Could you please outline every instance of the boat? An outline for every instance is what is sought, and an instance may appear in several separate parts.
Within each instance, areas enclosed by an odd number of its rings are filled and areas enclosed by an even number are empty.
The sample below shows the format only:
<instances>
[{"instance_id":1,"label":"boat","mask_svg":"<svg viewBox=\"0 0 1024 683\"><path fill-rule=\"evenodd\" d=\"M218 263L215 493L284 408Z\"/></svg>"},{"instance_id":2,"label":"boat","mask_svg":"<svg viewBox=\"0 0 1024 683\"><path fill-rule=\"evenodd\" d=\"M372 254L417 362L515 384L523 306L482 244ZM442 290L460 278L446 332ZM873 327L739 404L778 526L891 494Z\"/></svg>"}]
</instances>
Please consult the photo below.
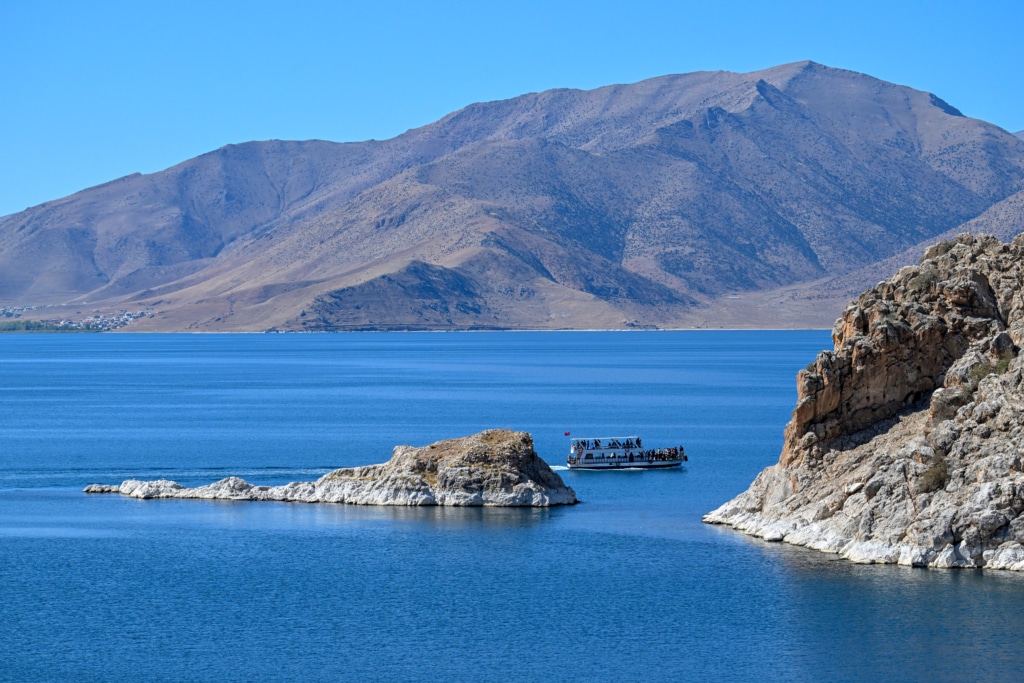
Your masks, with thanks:
<instances>
[{"instance_id":1,"label":"boat","mask_svg":"<svg viewBox=\"0 0 1024 683\"><path fill-rule=\"evenodd\" d=\"M663 448L644 448L642 441L637 435L628 437L571 438L567 467L571 469L599 470L614 469L658 469L680 467L687 459L683 446Z\"/></svg>"}]
</instances>

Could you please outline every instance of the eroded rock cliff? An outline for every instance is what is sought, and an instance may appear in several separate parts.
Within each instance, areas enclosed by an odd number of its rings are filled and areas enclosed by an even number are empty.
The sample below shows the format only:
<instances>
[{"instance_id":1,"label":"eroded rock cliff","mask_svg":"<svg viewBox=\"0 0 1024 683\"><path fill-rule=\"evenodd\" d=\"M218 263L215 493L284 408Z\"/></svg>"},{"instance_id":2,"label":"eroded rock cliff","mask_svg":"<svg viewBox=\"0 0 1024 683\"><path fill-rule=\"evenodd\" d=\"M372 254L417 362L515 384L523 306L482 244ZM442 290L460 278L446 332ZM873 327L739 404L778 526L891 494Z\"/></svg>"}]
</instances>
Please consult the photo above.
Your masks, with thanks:
<instances>
[{"instance_id":1,"label":"eroded rock cliff","mask_svg":"<svg viewBox=\"0 0 1024 683\"><path fill-rule=\"evenodd\" d=\"M1024 570L1024 362L1019 348L1024 345L1024 234L1005 245L994 237L965 235L929 248L919 266L908 267L864 293L845 310L833 329L834 350L822 352L798 377L798 402L786 431L780 462L762 472L747 491L704 517L704 522L729 525L752 535L835 553L857 562L944 567L981 567Z\"/></svg>"},{"instance_id":2,"label":"eroded rock cliff","mask_svg":"<svg viewBox=\"0 0 1024 683\"><path fill-rule=\"evenodd\" d=\"M92 485L85 489L85 493L117 493L137 498L184 498L199 499L345 503L367 505L429 506L525 506L542 507L577 503L576 495L534 451L532 439L528 433L503 430L488 430L475 435L437 442L426 447L396 446L388 463L334 470L314 482L295 482L280 486L256 486L234 476L205 486L189 488L168 480L148 481L128 480L118 486Z\"/></svg>"}]
</instances>

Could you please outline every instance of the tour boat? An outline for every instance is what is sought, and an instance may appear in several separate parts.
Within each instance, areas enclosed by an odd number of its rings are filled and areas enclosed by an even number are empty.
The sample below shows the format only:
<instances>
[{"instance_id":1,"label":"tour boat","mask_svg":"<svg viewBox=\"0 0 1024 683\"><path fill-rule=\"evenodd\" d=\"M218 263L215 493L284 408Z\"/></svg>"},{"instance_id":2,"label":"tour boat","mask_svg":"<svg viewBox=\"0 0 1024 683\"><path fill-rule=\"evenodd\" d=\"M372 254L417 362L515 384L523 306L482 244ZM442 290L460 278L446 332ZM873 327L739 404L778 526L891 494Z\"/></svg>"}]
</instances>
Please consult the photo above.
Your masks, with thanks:
<instances>
[{"instance_id":1,"label":"tour boat","mask_svg":"<svg viewBox=\"0 0 1024 683\"><path fill-rule=\"evenodd\" d=\"M682 446L676 447L645 449L640 438L635 436L628 437L572 438L567 463L569 469L603 470L608 469L653 469L679 467L687 458Z\"/></svg>"}]
</instances>

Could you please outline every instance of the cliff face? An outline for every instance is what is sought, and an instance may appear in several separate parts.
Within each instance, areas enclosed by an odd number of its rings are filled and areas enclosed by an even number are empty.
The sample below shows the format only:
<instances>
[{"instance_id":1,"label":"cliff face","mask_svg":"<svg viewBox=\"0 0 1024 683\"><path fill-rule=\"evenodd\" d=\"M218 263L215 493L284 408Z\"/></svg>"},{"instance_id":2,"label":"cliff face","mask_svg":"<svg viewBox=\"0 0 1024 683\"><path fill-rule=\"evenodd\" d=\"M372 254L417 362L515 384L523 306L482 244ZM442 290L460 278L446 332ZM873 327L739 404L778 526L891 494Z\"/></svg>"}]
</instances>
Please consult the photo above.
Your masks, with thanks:
<instances>
[{"instance_id":1,"label":"cliff face","mask_svg":"<svg viewBox=\"0 0 1024 683\"><path fill-rule=\"evenodd\" d=\"M118 493L137 498L173 498L343 503L364 505L443 506L523 506L542 507L577 503L576 496L535 452L531 436L526 433L501 430L488 430L475 435L437 442L426 447L397 446L388 463L331 471L315 482L295 482L281 486L255 486L237 477L230 477L206 486L186 488L173 481L126 481L118 486L92 485L84 490L88 493Z\"/></svg>"},{"instance_id":2,"label":"cliff face","mask_svg":"<svg viewBox=\"0 0 1024 683\"><path fill-rule=\"evenodd\" d=\"M798 377L798 403L785 432L785 444L778 464L763 471L747 491L704 517L705 522L730 525L749 534L837 553L854 561L908 564L918 566L1024 569L1024 362L1019 352L1024 343L1024 235L1005 245L995 238L966 235L929 247L919 266L906 268L868 291L845 310L833 329L834 352L822 352Z\"/></svg>"}]
</instances>

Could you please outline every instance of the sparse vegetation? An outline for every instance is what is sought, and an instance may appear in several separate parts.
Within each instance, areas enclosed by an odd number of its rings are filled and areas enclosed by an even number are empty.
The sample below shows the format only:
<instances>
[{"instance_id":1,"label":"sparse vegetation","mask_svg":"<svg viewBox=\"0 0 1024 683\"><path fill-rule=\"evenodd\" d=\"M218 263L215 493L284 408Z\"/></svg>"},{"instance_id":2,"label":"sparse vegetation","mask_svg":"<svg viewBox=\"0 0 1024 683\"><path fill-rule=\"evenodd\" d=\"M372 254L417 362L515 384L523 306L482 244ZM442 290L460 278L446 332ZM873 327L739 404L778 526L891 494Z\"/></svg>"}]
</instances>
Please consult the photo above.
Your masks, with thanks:
<instances>
[{"instance_id":1,"label":"sparse vegetation","mask_svg":"<svg viewBox=\"0 0 1024 683\"><path fill-rule=\"evenodd\" d=\"M62 326L58 323L26 320L15 320L11 321L0 321L0 333L5 332L26 332L30 333L37 332L97 332L102 331L98 328L89 327L77 328L73 328Z\"/></svg>"},{"instance_id":2,"label":"sparse vegetation","mask_svg":"<svg viewBox=\"0 0 1024 683\"><path fill-rule=\"evenodd\" d=\"M1003 374L1008 370L1010 363L1014 357L1011 351L1000 356L994 364L990 363L982 363L972 368L970 372L969 377L973 386L977 386L980 381L986 377L993 374Z\"/></svg>"},{"instance_id":3,"label":"sparse vegetation","mask_svg":"<svg viewBox=\"0 0 1024 683\"><path fill-rule=\"evenodd\" d=\"M995 373L995 369L990 363L981 363L971 369L968 376L972 387L976 387L980 381L989 375Z\"/></svg>"},{"instance_id":4,"label":"sparse vegetation","mask_svg":"<svg viewBox=\"0 0 1024 683\"><path fill-rule=\"evenodd\" d=\"M952 240L944 240L935 245L934 249L935 255L943 255L949 252L956 244L956 242Z\"/></svg>"},{"instance_id":5,"label":"sparse vegetation","mask_svg":"<svg viewBox=\"0 0 1024 683\"><path fill-rule=\"evenodd\" d=\"M922 474L919 480L921 492L929 493L934 492L944 488L948 480L948 465L945 458L940 458L934 463Z\"/></svg>"},{"instance_id":6,"label":"sparse vegetation","mask_svg":"<svg viewBox=\"0 0 1024 683\"><path fill-rule=\"evenodd\" d=\"M929 268L922 271L910 280L909 285L912 291L918 292L926 290L935 282L939 279L939 274L937 270L933 268Z\"/></svg>"},{"instance_id":7,"label":"sparse vegetation","mask_svg":"<svg viewBox=\"0 0 1024 683\"><path fill-rule=\"evenodd\" d=\"M997 374L1002 374L1006 372L1013 357L1011 354L1006 354L999 359L993 369L993 372Z\"/></svg>"}]
</instances>

